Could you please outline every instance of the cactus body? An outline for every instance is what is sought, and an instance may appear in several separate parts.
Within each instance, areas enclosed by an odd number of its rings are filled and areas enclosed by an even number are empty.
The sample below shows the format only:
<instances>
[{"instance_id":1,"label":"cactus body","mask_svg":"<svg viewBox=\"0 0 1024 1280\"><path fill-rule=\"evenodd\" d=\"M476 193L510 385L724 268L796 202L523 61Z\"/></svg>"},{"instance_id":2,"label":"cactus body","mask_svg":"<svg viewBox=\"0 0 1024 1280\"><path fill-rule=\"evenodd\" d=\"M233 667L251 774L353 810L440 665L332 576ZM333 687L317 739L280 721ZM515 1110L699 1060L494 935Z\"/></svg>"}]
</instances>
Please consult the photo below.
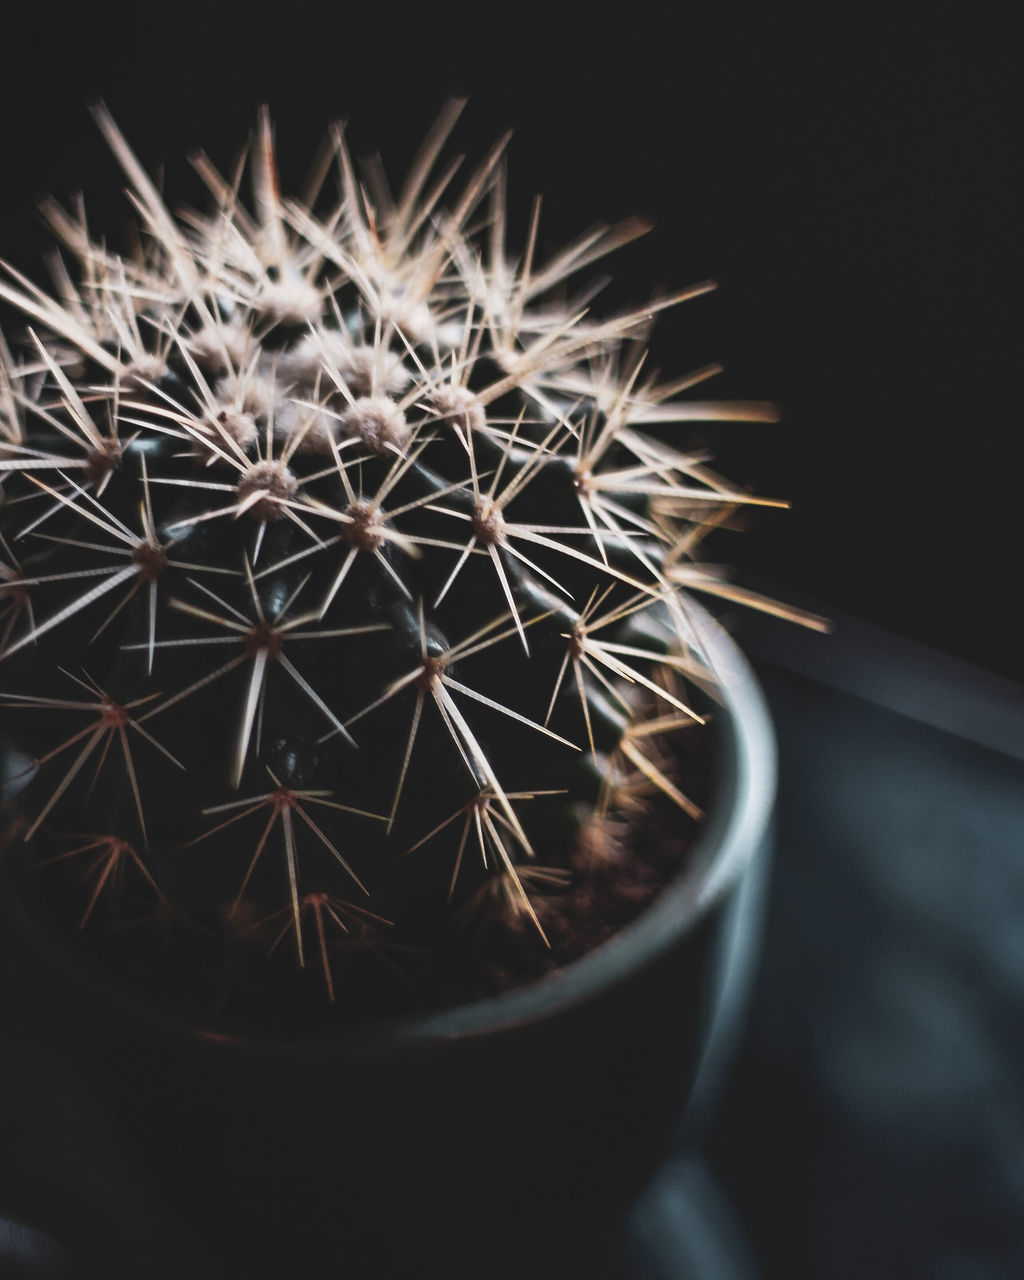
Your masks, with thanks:
<instances>
[{"instance_id":1,"label":"cactus body","mask_svg":"<svg viewBox=\"0 0 1024 1280\"><path fill-rule=\"evenodd\" d=\"M667 803L692 823L700 809L671 758L700 721L689 694L709 681L681 588L732 590L691 558L704 532L749 496L734 492L697 457L649 433L653 425L705 418L771 418L766 405L717 404L677 398L708 371L666 386L644 375L643 340L653 312L710 286L601 322L564 293L574 274L642 229L636 224L594 231L548 262L536 260L536 225L519 260L506 256L500 148L451 196L432 171L456 106L444 113L398 197L357 182L341 134L335 140L341 201L326 210L280 197L266 117L251 148L252 204L202 159L214 211L172 217L108 116L99 116L140 208L141 253L125 260L90 239L83 221L50 206L50 219L78 271L59 270L53 298L11 273L0 292L28 318L28 341L1 356L0 688L5 734L21 754L18 828L85 934L163 937L155 950L206 990L294 989L298 968L346 1007L419 969L445 971L466 936L498 956L507 938L525 939L536 971L559 958L559 907L638 853L625 833L638 811Z\"/></svg>"}]
</instances>

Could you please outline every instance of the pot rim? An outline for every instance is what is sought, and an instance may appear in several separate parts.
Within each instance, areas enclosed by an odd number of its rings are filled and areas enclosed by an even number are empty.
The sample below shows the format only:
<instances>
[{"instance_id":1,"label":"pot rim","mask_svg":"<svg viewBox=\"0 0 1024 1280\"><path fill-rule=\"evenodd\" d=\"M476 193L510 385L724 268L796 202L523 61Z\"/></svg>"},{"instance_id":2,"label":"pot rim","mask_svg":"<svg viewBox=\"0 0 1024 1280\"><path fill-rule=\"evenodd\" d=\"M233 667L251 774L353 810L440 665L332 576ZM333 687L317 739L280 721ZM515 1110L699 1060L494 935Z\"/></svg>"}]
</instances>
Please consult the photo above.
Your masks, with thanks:
<instances>
[{"instance_id":1,"label":"pot rim","mask_svg":"<svg viewBox=\"0 0 1024 1280\"><path fill-rule=\"evenodd\" d=\"M712 798L684 869L636 919L580 958L532 983L445 1009L341 1023L322 1034L285 1036L244 1029L218 1030L189 1021L184 1015L155 1006L82 966L72 966L74 980L102 992L104 998L153 1027L178 1036L242 1052L276 1058L310 1057L343 1059L370 1056L399 1047L412 1051L446 1042L499 1035L525 1025L541 1022L584 1004L652 964L679 942L734 886L761 845L772 815L776 786L776 739L763 693L743 653L721 624L690 597L682 601L697 644L713 678L706 687L721 714L714 716L715 754ZM29 923L37 946L43 945L52 963L68 969L67 949Z\"/></svg>"}]
</instances>

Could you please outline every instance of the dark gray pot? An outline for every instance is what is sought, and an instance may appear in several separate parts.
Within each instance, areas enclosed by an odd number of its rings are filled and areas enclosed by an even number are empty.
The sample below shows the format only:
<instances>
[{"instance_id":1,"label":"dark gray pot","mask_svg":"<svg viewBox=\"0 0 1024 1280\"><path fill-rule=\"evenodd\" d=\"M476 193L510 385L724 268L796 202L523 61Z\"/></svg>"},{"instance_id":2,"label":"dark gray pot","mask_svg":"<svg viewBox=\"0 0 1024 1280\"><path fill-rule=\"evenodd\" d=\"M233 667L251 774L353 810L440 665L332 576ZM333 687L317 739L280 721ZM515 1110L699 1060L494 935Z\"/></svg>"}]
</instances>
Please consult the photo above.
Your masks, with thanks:
<instances>
[{"instance_id":1,"label":"dark gray pot","mask_svg":"<svg viewBox=\"0 0 1024 1280\"><path fill-rule=\"evenodd\" d=\"M706 1111L739 1023L756 947L775 786L775 743L762 696L741 654L717 626L700 614L725 703L714 719L714 796L689 869L633 925L559 974L520 990L437 1014L345 1029L317 1042L287 1043L268 1025L259 1036L214 1036L124 996L77 967L72 944L42 926L14 859L5 859L3 889L10 980L5 1025L23 1074L16 1088L55 1091L66 1114L31 1151L36 1182L7 1179L9 1208L55 1234L97 1276L219 1277L593 1274L580 1261L606 1226L625 1210L676 1140L680 1120L693 1131Z\"/></svg>"}]
</instances>

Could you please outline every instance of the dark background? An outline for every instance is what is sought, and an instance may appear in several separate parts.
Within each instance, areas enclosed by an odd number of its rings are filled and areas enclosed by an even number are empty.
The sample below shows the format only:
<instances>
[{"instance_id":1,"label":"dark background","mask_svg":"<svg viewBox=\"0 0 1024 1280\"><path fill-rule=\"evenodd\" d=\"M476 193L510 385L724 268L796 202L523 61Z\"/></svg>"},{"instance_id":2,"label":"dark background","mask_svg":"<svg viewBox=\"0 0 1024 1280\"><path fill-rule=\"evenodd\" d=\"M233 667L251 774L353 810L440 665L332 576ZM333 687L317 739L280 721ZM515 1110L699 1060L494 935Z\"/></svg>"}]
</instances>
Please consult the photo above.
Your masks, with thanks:
<instances>
[{"instance_id":1,"label":"dark background","mask_svg":"<svg viewBox=\"0 0 1024 1280\"><path fill-rule=\"evenodd\" d=\"M542 230L550 250L598 220L648 214L655 231L619 254L609 304L626 304L712 276L721 289L662 317L655 332L654 362L671 375L720 359L727 369L706 394L775 400L783 413L778 425L710 424L706 432L726 475L765 494L792 499L791 512L759 512L745 534L723 534L716 550L747 578L896 632L1020 681L1020 637L1022 198L1018 42L975 9L932 4L925 17L800 21L772 5L758 17L707 6L585 8L571 21L557 8L280 4L274 11L210 4L19 8L0 29L8 74L0 76L4 145L0 255L37 275L48 240L34 209L40 195L85 192L93 230L119 242L126 219L121 176L88 115L87 102L102 96L147 167L164 165L170 195L200 198L185 156L200 145L227 168L266 100L275 118L284 187L297 188L330 119L345 119L357 153L378 145L396 182L446 96L470 95L453 144L476 159L510 126L511 206L522 235L534 191L546 196ZM784 746L780 854L755 1013L712 1156L767 1274L859 1280L866 1275L941 1280L1022 1275L1020 1140L1020 763L940 726L1021 704L938 669L921 704L941 713L924 725L877 709L859 688L843 702L857 639L846 632L821 660L837 684L783 671L801 659L762 669ZM911 690L925 663L897 650L882 675L893 688Z\"/></svg>"},{"instance_id":2,"label":"dark background","mask_svg":"<svg viewBox=\"0 0 1024 1280\"><path fill-rule=\"evenodd\" d=\"M663 318L655 332L655 363L673 375L717 359L727 367L706 393L772 399L784 413L780 425L713 424L707 432L725 475L764 494L791 499L792 512L761 512L747 535L725 535L715 555L752 574L1019 680L1022 674L1014 618L1019 606L1021 194L1015 41L952 6L932 5L927 17L809 24L767 5L759 18L706 6L581 8L572 20L555 8L339 5L82 7L64 19L45 6L24 7L6 24L7 54L26 76L0 79L5 145L0 253L36 273L47 241L34 209L40 194L85 191L93 227L117 242L125 217L120 175L87 114L86 102L102 96L147 166L166 164L169 193L199 197L185 156L201 145L225 168L245 139L263 100L274 113L285 186L298 186L330 119L347 119L356 152L378 145L396 181L441 102L452 92L471 97L454 142L476 159L510 126L512 207L521 240L534 192L547 198L542 226L551 249L596 221L641 212L656 221L654 233L619 254L610 302L642 302L654 292L714 277L720 291Z\"/></svg>"}]
</instances>

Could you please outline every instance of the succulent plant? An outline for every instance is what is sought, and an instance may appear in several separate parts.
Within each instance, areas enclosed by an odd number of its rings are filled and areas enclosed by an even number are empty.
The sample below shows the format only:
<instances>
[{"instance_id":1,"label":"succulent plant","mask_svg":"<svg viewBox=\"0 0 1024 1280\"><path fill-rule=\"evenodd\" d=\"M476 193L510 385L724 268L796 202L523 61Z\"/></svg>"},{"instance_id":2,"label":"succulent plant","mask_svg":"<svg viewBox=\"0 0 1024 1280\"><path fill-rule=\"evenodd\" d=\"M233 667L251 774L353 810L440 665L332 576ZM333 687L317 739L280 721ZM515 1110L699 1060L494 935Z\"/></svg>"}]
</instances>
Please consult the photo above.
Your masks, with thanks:
<instances>
[{"instance_id":1,"label":"succulent plant","mask_svg":"<svg viewBox=\"0 0 1024 1280\"><path fill-rule=\"evenodd\" d=\"M759 602L693 558L704 534L750 497L716 477L702 454L674 447L662 426L711 419L772 419L770 405L679 398L715 369L663 383L644 370L645 338L654 313L712 288L704 283L630 313L596 320L569 281L645 228L638 222L594 229L544 263L538 257L538 204L521 257L507 254L502 143L452 196L456 166L438 163L461 103L449 104L431 131L396 197L374 165L359 182L341 129L332 138L340 197L327 203L318 185L302 203L279 195L269 118L263 112L247 158L252 202L242 196L243 164L227 179L202 155L194 162L212 197L212 212L171 214L104 108L97 119L128 179L140 222L137 254L124 258L90 237L83 210L44 209L75 270L55 256L53 295L7 267L0 295L28 320L20 347L0 346L0 703L17 796L11 846L24 840L70 922L149 967L244 1002L268 987L288 1000L311 985L356 1010L390 984L484 989L559 962L629 913L680 855L677 835L655 857L630 834L668 805L681 831L699 817L699 778L679 769L701 716L690 694L712 683L685 591Z\"/></svg>"}]
</instances>

